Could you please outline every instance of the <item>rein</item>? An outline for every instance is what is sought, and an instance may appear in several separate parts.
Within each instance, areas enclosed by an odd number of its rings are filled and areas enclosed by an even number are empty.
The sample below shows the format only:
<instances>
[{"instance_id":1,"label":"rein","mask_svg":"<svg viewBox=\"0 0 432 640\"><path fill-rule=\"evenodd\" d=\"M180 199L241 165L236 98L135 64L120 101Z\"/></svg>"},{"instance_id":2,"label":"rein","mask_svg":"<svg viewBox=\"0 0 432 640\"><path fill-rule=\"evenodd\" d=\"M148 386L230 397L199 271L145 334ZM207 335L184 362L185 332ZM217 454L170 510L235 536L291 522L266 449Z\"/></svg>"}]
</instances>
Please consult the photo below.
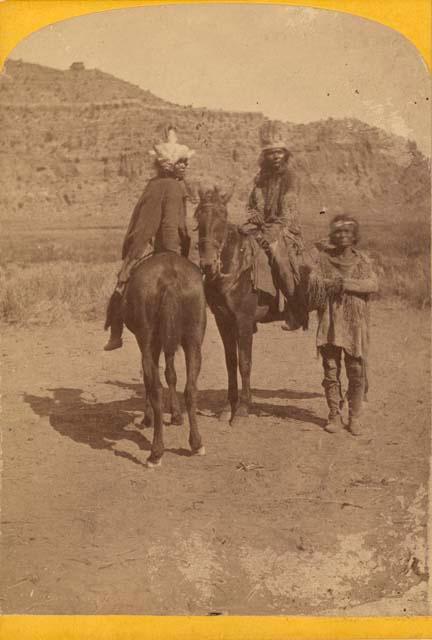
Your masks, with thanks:
<instances>
[{"instance_id":1,"label":"rein","mask_svg":"<svg viewBox=\"0 0 432 640\"><path fill-rule=\"evenodd\" d=\"M201 242L204 244L211 244L216 248L217 252L216 272L210 278L207 274L205 279L207 279L215 284L219 281L220 285L222 286L221 291L226 295L237 283L242 274L242 271L236 272L223 273L221 270L222 265L221 254L228 238L229 232L229 225L227 225L227 229L221 244L212 238L204 237L198 242L198 247ZM243 249L239 250L243 252Z\"/></svg>"},{"instance_id":2,"label":"rein","mask_svg":"<svg viewBox=\"0 0 432 640\"><path fill-rule=\"evenodd\" d=\"M222 267L221 254L225 245L228 235L228 224L227 224L223 239L219 242L213 238L209 237L203 237L199 239L197 245L198 249L202 246L207 244L211 246L216 249L216 272L214 275L222 278L227 276L230 274L223 274L221 270ZM202 207L204 211L207 209L211 209L213 208L211 203L205 203Z\"/></svg>"},{"instance_id":3,"label":"rein","mask_svg":"<svg viewBox=\"0 0 432 640\"><path fill-rule=\"evenodd\" d=\"M214 276L225 277L229 274L223 274L221 271L222 266L221 255L223 249L227 238L227 233L225 236L222 241L223 242L218 242L213 238L204 237L198 240L198 249L202 245L209 244L213 246L216 250L216 272Z\"/></svg>"}]
</instances>

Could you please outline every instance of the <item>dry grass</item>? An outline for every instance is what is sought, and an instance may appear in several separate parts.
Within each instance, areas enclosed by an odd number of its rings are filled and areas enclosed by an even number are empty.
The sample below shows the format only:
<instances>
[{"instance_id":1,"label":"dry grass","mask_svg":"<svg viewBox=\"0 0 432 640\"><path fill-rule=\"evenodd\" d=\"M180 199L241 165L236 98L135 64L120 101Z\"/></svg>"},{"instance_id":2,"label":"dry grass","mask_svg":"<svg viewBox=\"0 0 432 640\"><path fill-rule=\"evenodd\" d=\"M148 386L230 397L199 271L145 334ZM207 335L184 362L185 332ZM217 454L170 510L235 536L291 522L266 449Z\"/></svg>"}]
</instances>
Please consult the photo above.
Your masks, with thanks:
<instances>
[{"instance_id":1,"label":"dry grass","mask_svg":"<svg viewBox=\"0 0 432 640\"><path fill-rule=\"evenodd\" d=\"M54 232L43 232L4 236L0 244L4 264L0 269L0 319L10 323L39 323L48 324L64 320L103 319L108 298L112 290L119 265L116 261L121 244L123 229L101 229L84 230L65 229ZM380 298L398 298L414 308L424 308L430 305L430 237L427 225L409 223L389 229L388 225L364 225L362 232L363 237L361 248L366 249L373 259L380 281ZM323 233L325 227L318 229L315 225L304 229L308 243ZM197 259L195 246L190 258Z\"/></svg>"},{"instance_id":2,"label":"dry grass","mask_svg":"<svg viewBox=\"0 0 432 640\"><path fill-rule=\"evenodd\" d=\"M22 324L51 324L72 319L76 320L103 319L107 302L114 285L118 263L91 264L87 263L59 261L29 266L11 265L0 270L0 317L4 322ZM380 281L380 298L399 298L414 308L424 308L430 304L430 291L429 260L425 255L408 259L396 258L384 260L382 258L374 260Z\"/></svg>"},{"instance_id":3,"label":"dry grass","mask_svg":"<svg viewBox=\"0 0 432 640\"><path fill-rule=\"evenodd\" d=\"M390 257L385 260L379 257L375 260L375 265L378 272L380 283L380 297L383 298L395 297L406 302L409 305L416 308L424 308L430 305L430 261L427 255L406 258Z\"/></svg>"},{"instance_id":4,"label":"dry grass","mask_svg":"<svg viewBox=\"0 0 432 640\"><path fill-rule=\"evenodd\" d=\"M84 320L89 319L102 318L105 310L108 298L114 286L117 263L97 264L85 264L77 262L51 262L44 264L29 265L25 267L14 265L1 269L0 274L0 316L3 321L20 324L37 323L49 324L70 319Z\"/></svg>"},{"instance_id":5,"label":"dry grass","mask_svg":"<svg viewBox=\"0 0 432 640\"><path fill-rule=\"evenodd\" d=\"M417 308L423 308L430 306L431 298L430 255L430 232L429 225L420 221L409 221L392 229L377 226L366 229L367 235L367 248L373 260L380 279L380 296L385 298L390 297L396 297Z\"/></svg>"},{"instance_id":6,"label":"dry grass","mask_svg":"<svg viewBox=\"0 0 432 640\"><path fill-rule=\"evenodd\" d=\"M1 265L18 264L24 266L34 264L54 262L76 262L100 264L120 260L122 242L126 224L117 228L104 227L94 228L70 228L51 230L46 229L26 231L11 229L5 229L0 238L0 245Z\"/></svg>"}]
</instances>

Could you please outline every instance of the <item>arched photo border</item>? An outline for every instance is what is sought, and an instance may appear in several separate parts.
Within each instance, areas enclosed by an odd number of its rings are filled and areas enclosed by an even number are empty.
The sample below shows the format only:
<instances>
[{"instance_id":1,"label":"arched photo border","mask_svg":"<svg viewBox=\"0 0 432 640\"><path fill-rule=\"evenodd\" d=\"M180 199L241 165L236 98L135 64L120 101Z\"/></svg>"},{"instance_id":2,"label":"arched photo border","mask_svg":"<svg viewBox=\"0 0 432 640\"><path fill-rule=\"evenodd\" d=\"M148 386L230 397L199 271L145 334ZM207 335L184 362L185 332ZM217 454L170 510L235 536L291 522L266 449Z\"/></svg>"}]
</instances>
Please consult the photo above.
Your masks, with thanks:
<instances>
[{"instance_id":1,"label":"arched photo border","mask_svg":"<svg viewBox=\"0 0 432 640\"><path fill-rule=\"evenodd\" d=\"M432 638L432 617L282 617L236 616L222 617L177 616L50 616L6 615L0 618L0 640L236 640L316 640L405 639ZM66 19L109 10L168 4L205 4L193 0L54 0L0 0L0 67L17 44L28 35L50 24ZM427 0L315 0L267 2L263 0L240 0L241 3L275 4L326 9L344 12L378 22L399 32L412 42L427 65L432 67L431 34L431 3ZM221 0L226 4L233 0Z\"/></svg>"},{"instance_id":2,"label":"arched photo border","mask_svg":"<svg viewBox=\"0 0 432 640\"><path fill-rule=\"evenodd\" d=\"M136 7L172 4L204 4L210 0L0 0L0 66L18 43L28 35L48 25L66 19L103 11ZM277 4L291 6L318 8L348 13L378 22L399 32L412 42L428 65L432 67L431 32L431 3L427 0L306 0L299 2L292 0L281 0L274 2L267 0L220 0L217 4L232 3L253 4Z\"/></svg>"}]
</instances>

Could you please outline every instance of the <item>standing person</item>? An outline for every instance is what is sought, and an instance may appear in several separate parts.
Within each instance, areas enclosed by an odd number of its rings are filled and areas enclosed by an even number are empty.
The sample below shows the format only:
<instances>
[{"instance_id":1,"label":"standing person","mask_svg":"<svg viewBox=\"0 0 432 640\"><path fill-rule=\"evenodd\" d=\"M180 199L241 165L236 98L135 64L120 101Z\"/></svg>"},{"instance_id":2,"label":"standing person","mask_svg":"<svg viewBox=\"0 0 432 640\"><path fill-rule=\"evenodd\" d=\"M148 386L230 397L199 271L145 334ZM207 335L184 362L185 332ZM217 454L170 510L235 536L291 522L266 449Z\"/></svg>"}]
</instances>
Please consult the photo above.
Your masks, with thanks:
<instances>
[{"instance_id":1,"label":"standing person","mask_svg":"<svg viewBox=\"0 0 432 640\"><path fill-rule=\"evenodd\" d=\"M329 410L328 422L325 428L328 433L338 433L343 427L341 412L343 401L340 378L342 355L344 360L348 383L347 395L349 411L349 419L348 428L353 435L361 435L363 429L360 419L363 399L367 388L367 367L369 343L369 295L378 291L378 282L370 261L366 255L355 248L359 238L359 224L355 218L345 214L336 216L330 224L329 245L321 247L317 261L317 265L310 275L311 285L320 288L324 293L325 302L318 308L317 347L322 357L324 373L323 385Z\"/></svg>"},{"instance_id":2,"label":"standing person","mask_svg":"<svg viewBox=\"0 0 432 640\"><path fill-rule=\"evenodd\" d=\"M174 251L188 257L190 241L186 225L186 205L187 191L183 180L190 157L195 153L186 146L178 144L175 130L171 127L167 130L165 142L155 145L150 154L154 156L157 175L150 180L134 209L124 240L122 250L123 263L119 273L116 287L108 305L105 329L111 328L111 335L103 350L109 351L122 347L123 320L121 307L123 294L132 271L141 260L155 253Z\"/></svg>"},{"instance_id":3,"label":"standing person","mask_svg":"<svg viewBox=\"0 0 432 640\"><path fill-rule=\"evenodd\" d=\"M260 245L266 252L269 258L276 287L281 291L285 298L286 324L283 328L289 331L308 326L308 313L301 290L298 264L303 248L302 236L298 215L296 183L295 174L288 165L291 155L285 142L277 122L267 121L260 129L261 154L259 160L260 170L255 178L253 188L250 194L247 209L249 216L247 223L242 227L243 232L252 234Z\"/></svg>"}]
</instances>

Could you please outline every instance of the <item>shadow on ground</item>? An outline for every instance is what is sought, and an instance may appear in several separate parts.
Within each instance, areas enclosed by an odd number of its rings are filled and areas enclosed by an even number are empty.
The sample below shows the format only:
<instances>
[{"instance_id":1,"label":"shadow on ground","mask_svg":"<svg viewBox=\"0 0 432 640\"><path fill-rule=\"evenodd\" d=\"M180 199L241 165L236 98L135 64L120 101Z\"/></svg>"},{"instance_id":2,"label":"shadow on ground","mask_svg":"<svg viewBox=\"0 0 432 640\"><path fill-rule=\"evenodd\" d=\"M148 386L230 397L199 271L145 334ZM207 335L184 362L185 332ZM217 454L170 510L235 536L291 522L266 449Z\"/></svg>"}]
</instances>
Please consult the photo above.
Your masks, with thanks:
<instances>
[{"instance_id":1,"label":"shadow on ground","mask_svg":"<svg viewBox=\"0 0 432 640\"><path fill-rule=\"evenodd\" d=\"M250 415L261 417L274 417L279 419L292 420L312 424L323 428L327 421L319 417L311 410L293 405L286 404L282 405L269 402L261 402L260 399L269 400L273 399L292 400L298 400L322 398L324 394L294 390L279 389L275 390L252 389L253 400L250 410ZM214 416L218 415L227 403L227 391L222 389L199 390L198 403L199 410ZM124 389L129 389L139 395L143 394L143 384L127 383L120 381L109 381L105 383ZM179 395L181 407L184 413L185 409L182 392ZM168 395L164 393L165 409L168 413Z\"/></svg>"},{"instance_id":2,"label":"shadow on ground","mask_svg":"<svg viewBox=\"0 0 432 640\"><path fill-rule=\"evenodd\" d=\"M24 401L28 403L37 415L48 418L50 424L58 433L69 438L78 443L87 445L94 449L105 450L111 450L114 455L123 457L141 466L145 466L143 462L127 451L121 451L116 448L116 443L127 440L135 444L142 450L151 451L151 441L140 431L136 427L133 421L136 413L143 411L143 398L135 396L129 399L109 402L89 402L83 398L83 390L74 388L57 388L48 390L52 392L53 397L41 397L28 394L24 394ZM192 455L190 450L183 448L167 448L166 451L181 456L188 456Z\"/></svg>"},{"instance_id":3,"label":"shadow on ground","mask_svg":"<svg viewBox=\"0 0 432 640\"><path fill-rule=\"evenodd\" d=\"M49 389L53 397L39 396L24 394L24 400L38 416L48 418L51 426L60 434L94 449L111 450L114 455L124 457L139 465L144 464L130 453L116 449L116 443L122 440L128 440L138 446L141 450L150 451L152 442L134 424L135 415L144 411L144 399L142 395L142 385L108 380L107 383L123 389L129 389L135 394L130 398L106 402L94 402L86 400L82 389L74 388L61 388ZM290 405L280 405L260 402L251 406L251 415L273 417L281 419L298 421L323 427L325 422L308 409ZM198 408L216 416L226 402L226 390L201 390L199 394ZM294 398L319 397L319 394L309 394L301 392L280 390L272 391L254 390L253 395L258 398ZM180 456L191 456L189 449L166 449ZM164 388L164 410L168 411L168 392ZM182 394L180 394L181 404L184 405Z\"/></svg>"}]
</instances>

